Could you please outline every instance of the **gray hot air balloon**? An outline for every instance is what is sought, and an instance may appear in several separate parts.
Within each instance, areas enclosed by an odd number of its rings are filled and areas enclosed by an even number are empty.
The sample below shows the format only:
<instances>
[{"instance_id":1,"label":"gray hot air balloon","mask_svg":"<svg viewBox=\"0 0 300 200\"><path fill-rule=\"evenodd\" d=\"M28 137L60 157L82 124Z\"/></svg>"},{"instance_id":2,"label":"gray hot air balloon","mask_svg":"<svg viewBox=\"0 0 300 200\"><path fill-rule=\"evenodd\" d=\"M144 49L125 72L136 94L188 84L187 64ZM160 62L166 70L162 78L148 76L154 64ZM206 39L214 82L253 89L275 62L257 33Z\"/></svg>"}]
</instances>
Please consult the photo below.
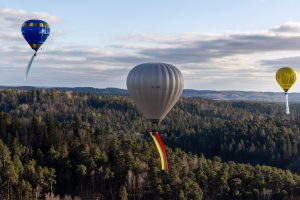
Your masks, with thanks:
<instances>
[{"instance_id":1,"label":"gray hot air balloon","mask_svg":"<svg viewBox=\"0 0 300 200\"><path fill-rule=\"evenodd\" d=\"M161 63L144 63L146 64L141 64L133 68L129 73L127 79L127 86L130 97L131 97L138 109L143 114L145 118L155 124L159 124L161 121L168 113L176 103L179 99L182 93L184 85L183 77L180 71L174 66L169 64ZM151 130L150 134L154 141L158 150L160 157L162 170L168 171L168 167L167 154L165 148L159 135L157 129L154 134L154 136Z\"/></svg>"},{"instance_id":2,"label":"gray hot air balloon","mask_svg":"<svg viewBox=\"0 0 300 200\"><path fill-rule=\"evenodd\" d=\"M127 79L127 86L129 94L132 99L140 112L142 112L143 116L148 120L154 123L160 123L162 119L166 116L179 99L182 94L184 83L183 77L180 71L174 66L169 64L163 63L144 63L146 64L141 64L133 68L129 73Z\"/></svg>"}]
</instances>

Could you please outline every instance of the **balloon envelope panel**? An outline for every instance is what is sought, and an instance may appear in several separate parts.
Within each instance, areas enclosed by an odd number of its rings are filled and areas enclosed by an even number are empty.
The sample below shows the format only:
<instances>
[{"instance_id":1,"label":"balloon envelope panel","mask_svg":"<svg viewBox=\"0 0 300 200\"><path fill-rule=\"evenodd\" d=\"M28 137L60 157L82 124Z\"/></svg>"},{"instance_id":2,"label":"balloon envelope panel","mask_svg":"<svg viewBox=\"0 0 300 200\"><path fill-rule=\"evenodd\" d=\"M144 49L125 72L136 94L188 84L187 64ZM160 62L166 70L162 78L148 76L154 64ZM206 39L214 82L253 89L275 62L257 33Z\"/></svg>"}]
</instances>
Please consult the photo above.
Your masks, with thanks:
<instances>
[{"instance_id":1,"label":"balloon envelope panel","mask_svg":"<svg viewBox=\"0 0 300 200\"><path fill-rule=\"evenodd\" d=\"M48 37L50 33L50 28L47 22L40 20L28 20L23 23L21 30L23 36L28 43L31 47L33 49L36 51L40 48L41 45L45 42Z\"/></svg>"},{"instance_id":2,"label":"balloon envelope panel","mask_svg":"<svg viewBox=\"0 0 300 200\"><path fill-rule=\"evenodd\" d=\"M145 118L153 122L159 122L163 119L176 103L179 99L182 93L184 85L183 77L180 71L174 66L169 64L163 63L147 63L136 66L129 73L127 79L127 86L130 97L132 98L139 111L142 112Z\"/></svg>"},{"instance_id":3,"label":"balloon envelope panel","mask_svg":"<svg viewBox=\"0 0 300 200\"><path fill-rule=\"evenodd\" d=\"M276 74L276 79L278 83L285 92L286 92L293 86L297 79L297 74L296 70L290 67L283 67L278 70Z\"/></svg>"}]
</instances>

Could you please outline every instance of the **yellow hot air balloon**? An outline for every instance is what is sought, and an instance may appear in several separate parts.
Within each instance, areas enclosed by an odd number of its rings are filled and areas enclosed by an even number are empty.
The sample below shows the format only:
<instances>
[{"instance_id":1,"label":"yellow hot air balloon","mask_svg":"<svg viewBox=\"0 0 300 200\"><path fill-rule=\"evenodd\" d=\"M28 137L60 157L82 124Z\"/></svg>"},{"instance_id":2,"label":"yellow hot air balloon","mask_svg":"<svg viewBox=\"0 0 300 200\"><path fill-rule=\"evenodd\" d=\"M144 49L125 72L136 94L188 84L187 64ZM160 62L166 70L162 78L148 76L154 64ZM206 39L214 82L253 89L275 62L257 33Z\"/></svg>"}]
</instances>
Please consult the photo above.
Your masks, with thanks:
<instances>
[{"instance_id":1,"label":"yellow hot air balloon","mask_svg":"<svg viewBox=\"0 0 300 200\"><path fill-rule=\"evenodd\" d=\"M286 114L289 114L288 95L288 90L294 85L297 80L297 74L296 70L290 67L283 67L278 70L276 74L276 79L281 88L284 90L286 98Z\"/></svg>"}]
</instances>

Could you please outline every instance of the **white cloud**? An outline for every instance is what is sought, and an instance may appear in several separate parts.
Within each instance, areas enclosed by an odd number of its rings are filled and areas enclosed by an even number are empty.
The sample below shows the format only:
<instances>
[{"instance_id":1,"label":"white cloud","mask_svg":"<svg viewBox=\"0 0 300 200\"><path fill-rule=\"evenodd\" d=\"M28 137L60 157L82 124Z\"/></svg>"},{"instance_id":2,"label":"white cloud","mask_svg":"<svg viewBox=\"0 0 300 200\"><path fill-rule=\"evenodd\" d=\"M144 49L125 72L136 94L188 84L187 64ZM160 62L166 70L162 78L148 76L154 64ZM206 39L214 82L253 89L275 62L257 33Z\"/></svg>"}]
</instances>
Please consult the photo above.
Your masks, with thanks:
<instances>
[{"instance_id":1,"label":"white cloud","mask_svg":"<svg viewBox=\"0 0 300 200\"><path fill-rule=\"evenodd\" d=\"M300 22L294 21L290 21L288 22L287 22L275 28L271 29L271 32L283 35L291 36L296 35L300 35Z\"/></svg>"},{"instance_id":2,"label":"white cloud","mask_svg":"<svg viewBox=\"0 0 300 200\"><path fill-rule=\"evenodd\" d=\"M16 40L23 36L19 34L19 32L22 24L25 20L23 19L42 19L46 21L51 24L59 22L59 17L47 13L39 12L29 12L22 10L17 10L5 8L0 8L0 29L1 27L0 35L0 39L5 41L9 41L14 39Z\"/></svg>"}]
</instances>

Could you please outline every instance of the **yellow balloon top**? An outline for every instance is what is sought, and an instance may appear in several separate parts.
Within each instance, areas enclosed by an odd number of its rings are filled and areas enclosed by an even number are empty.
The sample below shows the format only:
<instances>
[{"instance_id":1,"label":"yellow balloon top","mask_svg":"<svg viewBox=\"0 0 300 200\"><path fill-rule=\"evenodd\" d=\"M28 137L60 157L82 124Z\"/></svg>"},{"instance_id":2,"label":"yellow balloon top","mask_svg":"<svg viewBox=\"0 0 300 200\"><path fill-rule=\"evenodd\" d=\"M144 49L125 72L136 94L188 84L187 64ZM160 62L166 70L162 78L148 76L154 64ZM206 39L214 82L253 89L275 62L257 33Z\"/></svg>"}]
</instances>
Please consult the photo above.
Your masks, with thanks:
<instances>
[{"instance_id":1,"label":"yellow balloon top","mask_svg":"<svg viewBox=\"0 0 300 200\"><path fill-rule=\"evenodd\" d=\"M278 83L285 92L289 92L288 91L293 85L296 82L297 78L297 74L296 70L290 67L283 67L278 70L276 74L276 79Z\"/></svg>"}]
</instances>

